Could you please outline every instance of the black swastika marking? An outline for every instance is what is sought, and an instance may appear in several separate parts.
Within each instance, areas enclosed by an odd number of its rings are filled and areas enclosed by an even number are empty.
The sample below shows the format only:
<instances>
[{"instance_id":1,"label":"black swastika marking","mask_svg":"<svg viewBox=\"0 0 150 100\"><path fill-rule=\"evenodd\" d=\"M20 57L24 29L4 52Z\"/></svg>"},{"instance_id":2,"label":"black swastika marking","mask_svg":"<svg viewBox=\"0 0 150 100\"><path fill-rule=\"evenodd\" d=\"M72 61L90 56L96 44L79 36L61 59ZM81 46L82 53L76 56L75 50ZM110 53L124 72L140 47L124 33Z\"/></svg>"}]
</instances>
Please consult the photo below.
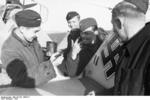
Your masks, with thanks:
<instances>
[{"instance_id":1,"label":"black swastika marking","mask_svg":"<svg viewBox=\"0 0 150 100\"><path fill-rule=\"evenodd\" d=\"M117 62L119 58L119 56L118 51L120 47L121 46L117 44L120 42L117 43L116 41L120 41L114 37L115 38L111 38L113 39L108 43L106 48L103 50L102 50L101 54L102 58L102 62L103 62L105 68L107 68L105 72L106 79L108 79L112 76L114 75L116 64L117 66ZM105 55L105 51L103 51L107 49L108 51L109 56L108 54L108 56ZM111 48L114 47L116 48ZM115 45L117 46L114 46Z\"/></svg>"}]
</instances>

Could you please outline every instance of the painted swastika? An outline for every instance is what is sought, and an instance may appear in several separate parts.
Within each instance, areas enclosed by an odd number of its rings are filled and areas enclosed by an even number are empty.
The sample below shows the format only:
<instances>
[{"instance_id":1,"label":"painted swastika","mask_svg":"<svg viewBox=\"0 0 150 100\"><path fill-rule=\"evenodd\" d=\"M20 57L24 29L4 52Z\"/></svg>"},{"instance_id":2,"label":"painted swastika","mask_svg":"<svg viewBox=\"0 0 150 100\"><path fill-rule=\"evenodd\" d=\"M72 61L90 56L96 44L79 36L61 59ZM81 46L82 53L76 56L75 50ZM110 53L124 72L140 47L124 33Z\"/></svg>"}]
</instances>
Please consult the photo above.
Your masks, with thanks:
<instances>
[{"instance_id":1,"label":"painted swastika","mask_svg":"<svg viewBox=\"0 0 150 100\"><path fill-rule=\"evenodd\" d=\"M112 76L114 75L115 71L115 66L116 66L119 59L119 55L120 56L118 52L119 48L120 50L119 40L115 37L113 37L109 43L107 45L102 51L101 53L102 59L103 65L104 63L104 68L106 68L105 73L106 79L108 79ZM109 53L106 53L107 52Z\"/></svg>"}]
</instances>

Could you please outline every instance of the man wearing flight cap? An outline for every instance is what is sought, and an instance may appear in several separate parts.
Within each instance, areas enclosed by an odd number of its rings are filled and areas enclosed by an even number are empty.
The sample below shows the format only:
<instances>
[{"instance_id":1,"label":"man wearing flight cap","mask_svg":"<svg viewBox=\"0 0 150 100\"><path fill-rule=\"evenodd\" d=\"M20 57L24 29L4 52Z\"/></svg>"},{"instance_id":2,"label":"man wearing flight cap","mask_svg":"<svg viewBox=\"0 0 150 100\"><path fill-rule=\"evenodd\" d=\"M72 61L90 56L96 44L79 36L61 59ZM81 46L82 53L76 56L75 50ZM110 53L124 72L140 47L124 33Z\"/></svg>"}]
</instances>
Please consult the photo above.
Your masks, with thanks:
<instances>
[{"instance_id":1,"label":"man wearing flight cap","mask_svg":"<svg viewBox=\"0 0 150 100\"><path fill-rule=\"evenodd\" d=\"M77 38L80 37L80 33L81 31L79 27L81 27L79 25L80 19L80 15L75 11L72 11L68 12L68 13L66 17L67 22L70 29L71 29L67 38L67 47L64 51L63 57L64 55L64 60L67 59L67 56L70 51L71 51L72 47L72 46Z\"/></svg>"},{"instance_id":2,"label":"man wearing flight cap","mask_svg":"<svg viewBox=\"0 0 150 100\"><path fill-rule=\"evenodd\" d=\"M67 13L66 19L68 23L68 25L70 29L74 29L79 28L80 16L76 11L71 11Z\"/></svg>"},{"instance_id":3,"label":"man wearing flight cap","mask_svg":"<svg viewBox=\"0 0 150 100\"><path fill-rule=\"evenodd\" d=\"M15 21L17 25L17 29L16 27L12 32L12 33L4 43L2 48L1 61L2 59L3 68L5 68L8 75L11 79L12 80L11 85L12 87L16 87L33 88L40 85L47 83L48 81L56 76L52 63L48 60L45 59L43 52L37 40L36 33L38 33L40 30L41 20L42 20L40 15L36 12L31 10L24 10L15 14Z\"/></svg>"},{"instance_id":4,"label":"man wearing flight cap","mask_svg":"<svg viewBox=\"0 0 150 100\"><path fill-rule=\"evenodd\" d=\"M81 32L79 24L80 20L80 16L79 13L78 13L75 11L69 11L66 16L66 20L68 24L68 26L70 29L70 30L67 35L66 42L62 42L64 46L65 44L66 46L66 48L63 48L60 54L58 51L57 53L53 54L51 58L53 62L53 59L57 59L52 63L59 62L59 64L57 63L59 66L64 66L65 62L67 62L68 57L69 53L71 53L72 48L73 50L73 46L74 44L76 39L80 37L80 32ZM60 42L60 46L62 49L61 45L62 46ZM57 55L62 55L58 57L57 56ZM60 61L61 58L62 58L64 59ZM59 46L58 47L60 50ZM61 70L63 70L62 68Z\"/></svg>"},{"instance_id":5,"label":"man wearing flight cap","mask_svg":"<svg viewBox=\"0 0 150 100\"><path fill-rule=\"evenodd\" d=\"M72 41L68 41L73 38L70 38L73 36L70 36L72 32L70 31L74 30L72 31L76 30L75 31L77 30L78 32L79 27L80 17L79 13L78 13L75 11L69 11L66 16L66 20L69 28L69 32L68 30L67 35L65 39L64 38L64 42L60 43L60 46L58 46L58 49L65 49L67 47L68 49L67 44L70 44L68 43ZM62 47L62 45L65 45L65 47Z\"/></svg>"},{"instance_id":6,"label":"man wearing flight cap","mask_svg":"<svg viewBox=\"0 0 150 100\"><path fill-rule=\"evenodd\" d=\"M78 38L76 39L72 48L73 48L69 54L64 65L63 63L63 66L60 66L60 69L63 69L64 73L70 76L71 77L75 77L81 75L81 74L83 71L85 67L88 63L97 50L101 44L102 42L100 38L98 36L98 26L96 20L93 18L86 18L82 20L81 19L80 26L81 33L80 34L80 38Z\"/></svg>"},{"instance_id":7,"label":"man wearing flight cap","mask_svg":"<svg viewBox=\"0 0 150 100\"><path fill-rule=\"evenodd\" d=\"M65 56L66 58L66 56L72 47L71 46L71 40L72 40L79 36L80 32L79 25L80 19L80 15L75 11L69 11L66 16L66 20L68 24L68 26L70 29L67 33L66 37L64 39L58 46L58 50L63 50L63 56ZM54 54L52 57L52 59L58 59L54 57L57 55L57 52L55 56ZM59 56L61 54L59 53L58 53ZM75 34L75 38L74 36Z\"/></svg>"},{"instance_id":8,"label":"man wearing flight cap","mask_svg":"<svg viewBox=\"0 0 150 100\"><path fill-rule=\"evenodd\" d=\"M114 32L119 36L121 41L123 44L122 48L123 52L121 59L116 68L115 81L115 92L114 90L115 95L150 95L150 65L150 57L150 33L150 23L146 23L146 19L145 15L147 11L148 7L148 0L126 0L121 2L114 7L112 11L112 21Z\"/></svg>"}]
</instances>

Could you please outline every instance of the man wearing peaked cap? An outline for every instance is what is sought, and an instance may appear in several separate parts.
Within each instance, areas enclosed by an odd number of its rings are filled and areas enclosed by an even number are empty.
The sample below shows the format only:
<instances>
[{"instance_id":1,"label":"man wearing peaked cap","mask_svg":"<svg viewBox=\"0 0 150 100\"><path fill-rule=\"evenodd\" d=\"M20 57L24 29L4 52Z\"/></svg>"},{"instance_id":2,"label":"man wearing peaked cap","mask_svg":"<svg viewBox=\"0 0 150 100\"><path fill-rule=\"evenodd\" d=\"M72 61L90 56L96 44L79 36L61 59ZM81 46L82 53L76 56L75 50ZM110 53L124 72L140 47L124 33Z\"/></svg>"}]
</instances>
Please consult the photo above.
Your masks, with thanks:
<instances>
[{"instance_id":1,"label":"man wearing peaked cap","mask_svg":"<svg viewBox=\"0 0 150 100\"><path fill-rule=\"evenodd\" d=\"M73 46L73 48L69 54L67 59L65 63L66 63L68 64L64 64L62 65L66 65L68 66L63 67L67 69L67 71L65 71L65 75L66 74L71 77L75 77L81 75L81 74L83 71L86 65L90 60L91 58L97 50L101 44L102 42L101 40L97 35L98 32L97 23L95 20L96 19L91 18L87 18L80 21L80 28L81 32L80 34L80 38L78 38L75 42Z\"/></svg>"},{"instance_id":2,"label":"man wearing peaked cap","mask_svg":"<svg viewBox=\"0 0 150 100\"><path fill-rule=\"evenodd\" d=\"M96 20L93 18L86 18L80 21L80 30L82 31L81 34L82 42L85 43L91 43L89 44L93 43L91 44L95 43L95 42L97 38L95 38L99 35L100 35L98 30L98 26ZM100 37L99 39L101 40Z\"/></svg>"},{"instance_id":3,"label":"man wearing peaked cap","mask_svg":"<svg viewBox=\"0 0 150 100\"><path fill-rule=\"evenodd\" d=\"M93 18L86 18L82 20L81 19L80 26L80 30L83 31L92 26L98 26L98 25L95 19ZM97 31L99 31L95 34L97 35L97 33L102 41L105 40L105 39L108 34L103 28L99 27Z\"/></svg>"},{"instance_id":4,"label":"man wearing peaked cap","mask_svg":"<svg viewBox=\"0 0 150 100\"><path fill-rule=\"evenodd\" d=\"M45 59L45 57L40 45L39 44L37 40L36 33L40 31L41 20L41 16L37 12L30 10L24 10L15 14L15 19L17 26L18 27L14 29L11 34L8 38L4 43L2 49L2 53L1 58L4 70L5 68L8 75L11 79L12 80L11 85L13 87L33 88L40 85L45 84L51 79L55 77L56 75L52 64L49 60Z\"/></svg>"},{"instance_id":5,"label":"man wearing peaked cap","mask_svg":"<svg viewBox=\"0 0 150 100\"><path fill-rule=\"evenodd\" d=\"M74 46L72 50L69 54L67 59L66 59L65 63L64 63L59 67L63 67L61 66L65 67L63 68L67 70L63 70L64 74L65 74L71 77L79 77L81 76L80 80L84 86L85 86L86 90L85 94L88 94L92 89L96 94L98 93L103 94L111 94L107 91L112 91L108 89L106 89L93 80L89 78L82 76L83 72L85 72L85 68L90 61L91 59L94 55L102 43L102 41L99 35L102 34L98 32L98 26L96 20L93 18L85 18L80 21L80 28L81 32L80 35L81 35L79 40L78 38L75 42ZM100 93L99 91L103 91L103 93L102 92ZM62 65L66 65L64 66Z\"/></svg>"},{"instance_id":6,"label":"man wearing peaked cap","mask_svg":"<svg viewBox=\"0 0 150 100\"><path fill-rule=\"evenodd\" d=\"M113 8L112 13L112 21L114 33L118 35L120 39L123 44L122 48L123 53L121 59L116 68L114 94L117 95L150 95L150 69L149 65L150 59L149 60L150 54L150 33L150 22L146 23L146 17L145 15L148 8L148 0L126 0L119 3Z\"/></svg>"},{"instance_id":7,"label":"man wearing peaked cap","mask_svg":"<svg viewBox=\"0 0 150 100\"><path fill-rule=\"evenodd\" d=\"M81 20L80 25L81 32L82 31L83 31L92 26L97 26L97 23L95 19L93 18L88 18Z\"/></svg>"}]
</instances>

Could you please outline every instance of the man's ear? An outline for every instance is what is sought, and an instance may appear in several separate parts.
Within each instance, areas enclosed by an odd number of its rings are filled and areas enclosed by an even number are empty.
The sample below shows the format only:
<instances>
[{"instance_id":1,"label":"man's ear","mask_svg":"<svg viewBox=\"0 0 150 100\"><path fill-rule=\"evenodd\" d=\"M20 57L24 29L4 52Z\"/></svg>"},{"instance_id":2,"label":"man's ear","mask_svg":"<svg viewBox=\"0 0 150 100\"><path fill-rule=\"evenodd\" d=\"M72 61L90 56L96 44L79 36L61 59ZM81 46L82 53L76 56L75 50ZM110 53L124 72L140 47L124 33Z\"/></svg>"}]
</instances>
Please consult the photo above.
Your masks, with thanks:
<instances>
[{"instance_id":1,"label":"man's ear","mask_svg":"<svg viewBox=\"0 0 150 100\"><path fill-rule=\"evenodd\" d=\"M99 34L98 30L95 30L94 34L97 35Z\"/></svg>"},{"instance_id":2,"label":"man's ear","mask_svg":"<svg viewBox=\"0 0 150 100\"><path fill-rule=\"evenodd\" d=\"M26 30L27 28L23 26L18 27L23 30Z\"/></svg>"},{"instance_id":3,"label":"man's ear","mask_svg":"<svg viewBox=\"0 0 150 100\"><path fill-rule=\"evenodd\" d=\"M21 32L25 32L26 30L27 29L23 26L19 26L19 28Z\"/></svg>"},{"instance_id":4,"label":"man's ear","mask_svg":"<svg viewBox=\"0 0 150 100\"><path fill-rule=\"evenodd\" d=\"M121 18L117 18L116 20L115 18L115 23L118 29L121 29L122 27L122 23L120 19Z\"/></svg>"}]
</instances>

